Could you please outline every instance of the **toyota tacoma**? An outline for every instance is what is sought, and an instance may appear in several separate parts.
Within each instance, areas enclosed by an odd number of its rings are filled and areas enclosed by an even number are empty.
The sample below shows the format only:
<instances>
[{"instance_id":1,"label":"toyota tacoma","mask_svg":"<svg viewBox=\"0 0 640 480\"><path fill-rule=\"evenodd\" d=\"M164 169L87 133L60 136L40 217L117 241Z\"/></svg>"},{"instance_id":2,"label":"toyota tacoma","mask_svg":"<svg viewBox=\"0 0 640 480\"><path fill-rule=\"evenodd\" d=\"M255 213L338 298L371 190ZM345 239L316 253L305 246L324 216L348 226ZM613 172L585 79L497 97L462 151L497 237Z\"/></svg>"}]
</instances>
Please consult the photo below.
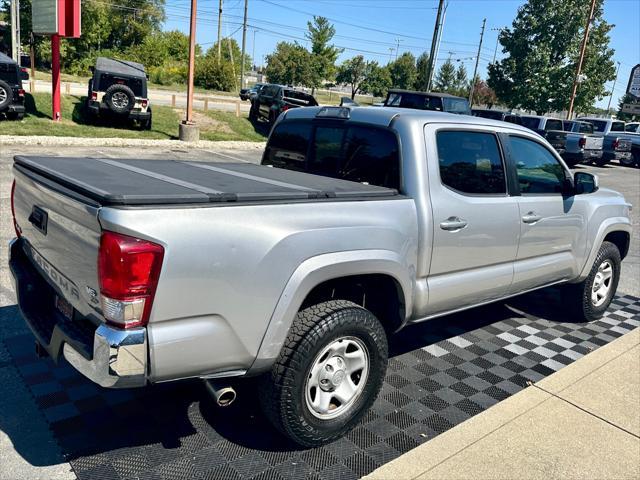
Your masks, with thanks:
<instances>
[{"instance_id":1,"label":"toyota tacoma","mask_svg":"<svg viewBox=\"0 0 640 480\"><path fill-rule=\"evenodd\" d=\"M386 373L389 336L405 326L552 285L564 284L568 320L583 322L601 318L614 296L631 233L630 206L620 193L599 187L597 177L584 171L573 174L545 139L520 126L476 117L398 108L311 107L288 110L278 117L260 164L16 156L11 201L16 237L11 241L9 261L22 314L37 340L38 349L56 359L63 357L88 378L105 387L142 387L151 383L190 378L206 379L221 405L233 400L232 377L258 377L265 414L279 430L300 444L310 447L337 439L355 426L376 399Z\"/></svg>"}]
</instances>

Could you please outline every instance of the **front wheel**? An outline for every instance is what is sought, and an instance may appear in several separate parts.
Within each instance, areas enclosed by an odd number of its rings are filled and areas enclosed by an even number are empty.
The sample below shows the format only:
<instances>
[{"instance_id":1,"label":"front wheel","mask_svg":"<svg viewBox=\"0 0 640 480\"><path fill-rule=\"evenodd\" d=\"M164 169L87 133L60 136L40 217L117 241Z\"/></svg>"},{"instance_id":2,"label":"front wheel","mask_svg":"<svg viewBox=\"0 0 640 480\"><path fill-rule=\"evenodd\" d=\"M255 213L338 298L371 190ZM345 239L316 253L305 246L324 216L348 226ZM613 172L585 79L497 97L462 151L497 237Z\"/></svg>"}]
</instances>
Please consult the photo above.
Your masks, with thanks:
<instances>
[{"instance_id":1,"label":"front wheel","mask_svg":"<svg viewBox=\"0 0 640 480\"><path fill-rule=\"evenodd\" d=\"M388 351L386 334L378 319L369 311L351 302L340 300L334 300L317 304L299 312L293 324L280 354L270 373L262 378L260 399L266 415L277 429L299 444L309 447L325 444L342 436L354 427L371 406L379 393L386 372Z\"/></svg>"},{"instance_id":2,"label":"front wheel","mask_svg":"<svg viewBox=\"0 0 640 480\"><path fill-rule=\"evenodd\" d=\"M592 321L601 318L609 306L617 289L621 268L621 259L619 250L615 244L605 241L600 248L590 272L585 280L577 284L568 285L568 300L572 310L578 321Z\"/></svg>"}]
</instances>

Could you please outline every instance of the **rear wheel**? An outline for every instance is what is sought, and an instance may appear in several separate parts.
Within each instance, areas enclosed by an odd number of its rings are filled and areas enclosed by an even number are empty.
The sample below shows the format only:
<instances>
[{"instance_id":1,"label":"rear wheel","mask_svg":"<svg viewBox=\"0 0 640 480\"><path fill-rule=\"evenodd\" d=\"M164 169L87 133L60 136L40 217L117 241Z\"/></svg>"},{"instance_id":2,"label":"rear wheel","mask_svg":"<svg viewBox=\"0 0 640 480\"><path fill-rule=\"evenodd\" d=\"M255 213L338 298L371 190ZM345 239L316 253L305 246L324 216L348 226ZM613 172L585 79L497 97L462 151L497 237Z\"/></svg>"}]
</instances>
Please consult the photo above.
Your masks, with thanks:
<instances>
[{"instance_id":1,"label":"rear wheel","mask_svg":"<svg viewBox=\"0 0 640 480\"><path fill-rule=\"evenodd\" d=\"M628 157L621 158L619 161L620 164L624 166L630 166L637 165L638 161L638 156L640 156L640 154L639 154L635 152L633 154Z\"/></svg>"},{"instance_id":2,"label":"rear wheel","mask_svg":"<svg viewBox=\"0 0 640 480\"><path fill-rule=\"evenodd\" d=\"M22 112L7 112L6 115L9 120L16 120L20 121L24 119L25 114Z\"/></svg>"},{"instance_id":3,"label":"rear wheel","mask_svg":"<svg viewBox=\"0 0 640 480\"><path fill-rule=\"evenodd\" d=\"M567 285L568 293L567 298L572 311L578 321L591 321L601 318L609 306L615 294L619 280L621 267L621 260L620 253L615 244L605 241L600 248L590 272L585 280L577 284Z\"/></svg>"},{"instance_id":4,"label":"rear wheel","mask_svg":"<svg viewBox=\"0 0 640 480\"><path fill-rule=\"evenodd\" d=\"M600 158L593 161L594 164L599 167L604 167L609 161L608 159L604 158Z\"/></svg>"},{"instance_id":5,"label":"rear wheel","mask_svg":"<svg viewBox=\"0 0 640 480\"><path fill-rule=\"evenodd\" d=\"M10 85L4 81L0 80L0 111L5 107L9 106L13 99L13 91Z\"/></svg>"},{"instance_id":6,"label":"rear wheel","mask_svg":"<svg viewBox=\"0 0 640 480\"><path fill-rule=\"evenodd\" d=\"M262 377L260 398L264 412L276 428L299 444L310 447L320 445L339 438L353 428L374 402L381 388L387 365L387 339L383 327L372 313L351 302L340 300L334 300L317 304L298 313L280 354L270 373Z\"/></svg>"}]
</instances>

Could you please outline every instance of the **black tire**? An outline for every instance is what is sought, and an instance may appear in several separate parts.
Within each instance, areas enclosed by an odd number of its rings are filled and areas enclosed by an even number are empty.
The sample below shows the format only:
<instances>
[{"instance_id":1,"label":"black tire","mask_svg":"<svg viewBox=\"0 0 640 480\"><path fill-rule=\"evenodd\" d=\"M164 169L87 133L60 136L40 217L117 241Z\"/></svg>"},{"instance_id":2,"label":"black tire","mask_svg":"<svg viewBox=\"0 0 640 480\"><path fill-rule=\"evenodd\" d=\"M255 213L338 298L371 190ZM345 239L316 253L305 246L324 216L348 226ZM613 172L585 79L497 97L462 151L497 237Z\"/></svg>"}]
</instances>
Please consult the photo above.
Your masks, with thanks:
<instances>
[{"instance_id":1,"label":"black tire","mask_svg":"<svg viewBox=\"0 0 640 480\"><path fill-rule=\"evenodd\" d=\"M132 90L128 86L120 84L113 84L105 92L103 99L111 111L119 115L128 113L134 107L135 101L135 96Z\"/></svg>"},{"instance_id":2,"label":"black tire","mask_svg":"<svg viewBox=\"0 0 640 480\"><path fill-rule=\"evenodd\" d=\"M255 102L252 102L249 113L249 120L253 122L256 122L258 118L257 109Z\"/></svg>"},{"instance_id":3,"label":"black tire","mask_svg":"<svg viewBox=\"0 0 640 480\"><path fill-rule=\"evenodd\" d=\"M13 99L13 90L11 86L6 82L0 79L0 110L8 106L12 103Z\"/></svg>"},{"instance_id":4,"label":"black tire","mask_svg":"<svg viewBox=\"0 0 640 480\"><path fill-rule=\"evenodd\" d=\"M609 306L617 288L620 276L621 266L621 258L620 253L616 245L610 242L605 241L601 246L590 272L586 279L581 283L567 285L566 299L575 320L589 322L601 318ZM607 294L602 299L602 303L598 304L592 299L592 295L594 288L594 283L598 281L599 268L607 262L609 262L612 272Z\"/></svg>"},{"instance_id":5,"label":"black tire","mask_svg":"<svg viewBox=\"0 0 640 480\"><path fill-rule=\"evenodd\" d=\"M384 329L378 320L371 312L349 301L334 300L315 305L299 312L290 330L281 352L271 371L262 377L260 401L265 414L277 429L300 445L311 447L328 443L342 436L352 429L373 404L382 386L386 371L388 358L387 338ZM335 415L336 409L344 408L343 412L332 418L320 418L310 409L307 391L311 377L312 366L338 358L339 354L318 357L329 346L345 343L346 353L354 339L366 348L361 349L366 355L368 372L364 380L356 374L348 374L345 366L340 377L336 380L339 370L335 370L330 384L325 378L321 382L337 389L346 379L345 374L349 377L357 392L347 404L333 407L334 412L325 415ZM362 369L358 375L365 375L366 370ZM324 373L326 366L316 371ZM318 387L315 396L322 393ZM336 400L332 398L329 410ZM359 379L364 384L356 383ZM332 385L337 381L337 388Z\"/></svg>"},{"instance_id":6,"label":"black tire","mask_svg":"<svg viewBox=\"0 0 640 480\"><path fill-rule=\"evenodd\" d=\"M594 164L599 167L604 167L608 162L609 164L609 159L601 158L593 161Z\"/></svg>"},{"instance_id":7,"label":"black tire","mask_svg":"<svg viewBox=\"0 0 640 480\"><path fill-rule=\"evenodd\" d=\"M624 159L620 158L619 163L623 166L630 167L634 165L637 165L638 161L638 156L640 156L637 152L633 152L632 153L629 157L625 157Z\"/></svg>"},{"instance_id":8,"label":"black tire","mask_svg":"<svg viewBox=\"0 0 640 480\"><path fill-rule=\"evenodd\" d=\"M637 150L632 153L633 160L636 167L640 167L640 150Z\"/></svg>"},{"instance_id":9,"label":"black tire","mask_svg":"<svg viewBox=\"0 0 640 480\"><path fill-rule=\"evenodd\" d=\"M15 120L20 121L24 119L25 114L22 112L7 112L6 115L8 120Z\"/></svg>"}]
</instances>

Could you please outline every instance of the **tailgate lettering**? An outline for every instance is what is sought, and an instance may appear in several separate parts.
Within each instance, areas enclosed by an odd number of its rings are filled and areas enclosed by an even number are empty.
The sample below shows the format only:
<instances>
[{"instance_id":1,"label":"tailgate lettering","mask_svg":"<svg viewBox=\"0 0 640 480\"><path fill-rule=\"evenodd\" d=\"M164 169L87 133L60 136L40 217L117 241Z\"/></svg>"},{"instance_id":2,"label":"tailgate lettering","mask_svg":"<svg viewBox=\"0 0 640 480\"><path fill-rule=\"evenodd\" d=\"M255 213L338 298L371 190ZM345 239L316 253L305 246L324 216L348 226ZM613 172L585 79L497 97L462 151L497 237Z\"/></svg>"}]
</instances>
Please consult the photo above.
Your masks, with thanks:
<instances>
[{"instance_id":1,"label":"tailgate lettering","mask_svg":"<svg viewBox=\"0 0 640 480\"><path fill-rule=\"evenodd\" d=\"M41 270L51 282L57 286L63 291L79 300L80 300L79 292L77 288L72 282L59 272L51 265L38 253L33 248L29 248L30 253L33 260L40 268Z\"/></svg>"}]
</instances>

